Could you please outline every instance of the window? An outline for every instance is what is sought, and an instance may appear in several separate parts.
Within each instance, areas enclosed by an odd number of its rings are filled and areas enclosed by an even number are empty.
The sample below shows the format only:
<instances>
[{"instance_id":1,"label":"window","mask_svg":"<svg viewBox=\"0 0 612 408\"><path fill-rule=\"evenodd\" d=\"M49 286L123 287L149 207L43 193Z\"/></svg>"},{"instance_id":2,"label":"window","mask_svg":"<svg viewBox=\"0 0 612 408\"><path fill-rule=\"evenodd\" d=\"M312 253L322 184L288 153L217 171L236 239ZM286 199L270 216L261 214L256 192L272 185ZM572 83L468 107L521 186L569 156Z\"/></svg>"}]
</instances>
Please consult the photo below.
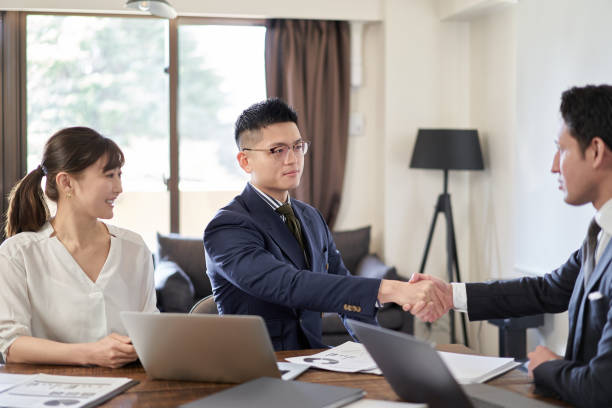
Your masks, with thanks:
<instances>
[{"instance_id":1,"label":"window","mask_svg":"<svg viewBox=\"0 0 612 408\"><path fill-rule=\"evenodd\" d=\"M246 178L234 160L237 150L233 141L233 124L239 113L249 105L265 98L264 43L265 28L261 26L206 25L199 19L180 19L174 27L166 20L143 17L80 16L31 14L27 16L26 68L27 76L27 130L28 172L39 164L44 143L53 133L64 127L81 125L91 127L116 141L125 153L126 161L123 171L123 193L117 203L112 223L139 232L152 249L155 245L155 232L170 232L171 211L179 211L181 221L177 232L199 236L214 213L242 189ZM170 111L169 55L178 51L178 100L176 113ZM177 116L178 155L170 155L170 116ZM165 186L174 163L178 160L180 182L175 192ZM171 50L170 32L174 28L178 34L178 50ZM171 194L180 194L180 208L171 208Z\"/></svg>"},{"instance_id":2,"label":"window","mask_svg":"<svg viewBox=\"0 0 612 408\"><path fill-rule=\"evenodd\" d=\"M218 209L230 201L244 186L247 179L246 174L239 167L235 158L237 151L234 141L234 123L241 111L253 103L265 98L264 48L265 28L257 26L191 25L179 25L178 34L179 61L178 122L180 170L180 232L189 235L201 236L204 227Z\"/></svg>"}]
</instances>

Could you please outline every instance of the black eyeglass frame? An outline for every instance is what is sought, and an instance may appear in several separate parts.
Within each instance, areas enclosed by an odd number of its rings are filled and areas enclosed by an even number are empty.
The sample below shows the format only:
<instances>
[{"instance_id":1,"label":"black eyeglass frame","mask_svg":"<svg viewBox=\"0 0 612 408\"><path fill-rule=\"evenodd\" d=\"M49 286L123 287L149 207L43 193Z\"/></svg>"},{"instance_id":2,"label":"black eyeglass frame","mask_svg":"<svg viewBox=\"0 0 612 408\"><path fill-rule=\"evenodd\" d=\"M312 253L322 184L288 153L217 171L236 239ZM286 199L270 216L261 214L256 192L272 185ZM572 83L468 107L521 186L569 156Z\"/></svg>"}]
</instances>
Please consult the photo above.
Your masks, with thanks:
<instances>
[{"instance_id":1,"label":"black eyeglass frame","mask_svg":"<svg viewBox=\"0 0 612 408\"><path fill-rule=\"evenodd\" d=\"M273 157L280 157L283 155L279 153L284 149L287 149L288 154L289 149L293 150L294 154L298 154L302 155L302 156L306 154L309 148L310 142L304 140L300 140L302 141L297 142L291 146L285 145L275 146L271 148L267 149L257 149L242 147L239 149L242 151L256 151L267 152L273 155ZM302 148L296 150L297 146L302 146ZM280 151L277 149L281 149Z\"/></svg>"}]
</instances>

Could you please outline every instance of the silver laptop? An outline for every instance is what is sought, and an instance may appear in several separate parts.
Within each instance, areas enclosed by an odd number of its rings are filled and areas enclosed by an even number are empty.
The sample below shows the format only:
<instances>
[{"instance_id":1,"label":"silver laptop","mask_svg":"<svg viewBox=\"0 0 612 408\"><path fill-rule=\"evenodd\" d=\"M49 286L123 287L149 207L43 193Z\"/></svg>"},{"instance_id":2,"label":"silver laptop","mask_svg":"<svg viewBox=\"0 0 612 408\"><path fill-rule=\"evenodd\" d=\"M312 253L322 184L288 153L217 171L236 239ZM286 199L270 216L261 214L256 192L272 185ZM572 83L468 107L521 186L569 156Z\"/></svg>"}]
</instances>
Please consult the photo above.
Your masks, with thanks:
<instances>
[{"instance_id":1,"label":"silver laptop","mask_svg":"<svg viewBox=\"0 0 612 408\"><path fill-rule=\"evenodd\" d=\"M516 407L536 408L553 407L554 405L530 398L511 391L484 384L471 384L460 386L456 381L436 351L430 344L405 334L352 320L348 321L358 338L364 345L381 370L394 391L404 400L412 402L427 403L430 408L452 407L457 408L493 408Z\"/></svg>"},{"instance_id":2,"label":"silver laptop","mask_svg":"<svg viewBox=\"0 0 612 408\"><path fill-rule=\"evenodd\" d=\"M155 313L129 312L123 311L121 318L145 370L150 377L160 379L183 380L229 383L240 383L263 376L280 378L273 348L263 319L259 316L191 314Z\"/></svg>"}]
</instances>

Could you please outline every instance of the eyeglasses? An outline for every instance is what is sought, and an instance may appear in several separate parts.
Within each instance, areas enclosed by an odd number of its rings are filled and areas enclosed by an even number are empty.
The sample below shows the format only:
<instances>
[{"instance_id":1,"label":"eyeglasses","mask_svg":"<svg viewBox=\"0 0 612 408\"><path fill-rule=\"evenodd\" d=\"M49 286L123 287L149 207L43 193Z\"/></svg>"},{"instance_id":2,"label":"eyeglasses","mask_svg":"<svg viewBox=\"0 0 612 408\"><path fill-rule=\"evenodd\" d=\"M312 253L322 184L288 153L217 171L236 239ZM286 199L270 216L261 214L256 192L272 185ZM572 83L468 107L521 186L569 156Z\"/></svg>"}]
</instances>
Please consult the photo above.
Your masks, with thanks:
<instances>
[{"instance_id":1,"label":"eyeglasses","mask_svg":"<svg viewBox=\"0 0 612 408\"><path fill-rule=\"evenodd\" d=\"M276 161L283 162L285 161L288 155L289 149L293 150L294 154L298 156L303 156L307 153L308 149L309 143L305 141L300 141L291 146L279 146L273 147L269 149L254 149L242 147L241 150L244 151L255 151L268 152Z\"/></svg>"}]
</instances>

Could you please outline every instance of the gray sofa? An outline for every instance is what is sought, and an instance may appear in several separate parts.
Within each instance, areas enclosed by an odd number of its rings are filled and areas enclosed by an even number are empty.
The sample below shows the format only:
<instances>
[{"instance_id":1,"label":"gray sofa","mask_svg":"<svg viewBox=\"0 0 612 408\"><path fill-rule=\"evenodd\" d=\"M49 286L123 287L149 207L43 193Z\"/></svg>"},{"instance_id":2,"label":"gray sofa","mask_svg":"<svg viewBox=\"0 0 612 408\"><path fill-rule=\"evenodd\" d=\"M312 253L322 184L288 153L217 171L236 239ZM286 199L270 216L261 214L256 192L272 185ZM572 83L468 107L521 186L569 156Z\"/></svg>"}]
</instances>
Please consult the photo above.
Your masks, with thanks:
<instances>
[{"instance_id":1,"label":"gray sofa","mask_svg":"<svg viewBox=\"0 0 612 408\"><path fill-rule=\"evenodd\" d=\"M156 256L155 280L159 311L184 313L189 311L196 302L212 293L211 285L205 271L205 261L202 240L197 238L189 238L175 234L163 235L158 233L158 251ZM356 276L386 279L400 279L394 267L387 266L374 254L369 254L370 236L370 226L353 230L332 232L337 248L341 253L346 267ZM387 304L378 314L378 322L384 327L409 333L413 333L413 320L411 315L394 304ZM336 346L351 339L337 314L326 312L323 316L323 343Z\"/></svg>"}]
</instances>

